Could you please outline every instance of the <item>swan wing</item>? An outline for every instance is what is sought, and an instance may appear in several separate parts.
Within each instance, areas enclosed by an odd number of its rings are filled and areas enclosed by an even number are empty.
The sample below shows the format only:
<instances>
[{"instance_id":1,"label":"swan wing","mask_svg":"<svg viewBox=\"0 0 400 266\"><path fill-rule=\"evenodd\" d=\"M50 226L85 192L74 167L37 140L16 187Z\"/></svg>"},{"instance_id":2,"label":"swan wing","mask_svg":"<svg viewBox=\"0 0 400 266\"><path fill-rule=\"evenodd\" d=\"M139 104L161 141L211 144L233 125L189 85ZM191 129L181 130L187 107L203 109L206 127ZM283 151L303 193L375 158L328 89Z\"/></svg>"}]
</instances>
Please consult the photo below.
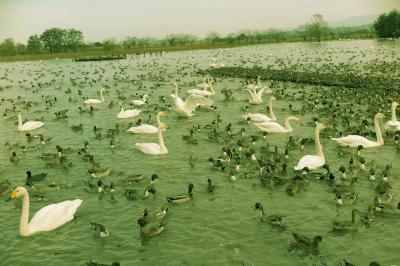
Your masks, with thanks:
<instances>
[{"instance_id":1,"label":"swan wing","mask_svg":"<svg viewBox=\"0 0 400 266\"><path fill-rule=\"evenodd\" d=\"M211 106L213 103L213 101L202 96L198 95L190 95L186 100L184 103L184 109L188 111L189 112L193 112L197 106Z\"/></svg>"},{"instance_id":2,"label":"swan wing","mask_svg":"<svg viewBox=\"0 0 400 266\"><path fill-rule=\"evenodd\" d=\"M342 146L357 147L360 145L364 147L371 147L376 146L377 142L371 141L364 137L357 135L349 135L344 137L338 138L332 138L332 140L335 140L338 144Z\"/></svg>"},{"instance_id":3,"label":"swan wing","mask_svg":"<svg viewBox=\"0 0 400 266\"><path fill-rule=\"evenodd\" d=\"M159 144L155 143L136 143L135 146L137 149L146 154L150 154L155 155L161 154L161 148Z\"/></svg>"},{"instance_id":4,"label":"swan wing","mask_svg":"<svg viewBox=\"0 0 400 266\"><path fill-rule=\"evenodd\" d=\"M265 90L265 93L272 93L272 90L267 86L266 86L261 89L261 90L257 92L257 96L259 97L263 97L262 96Z\"/></svg>"},{"instance_id":5,"label":"swan wing","mask_svg":"<svg viewBox=\"0 0 400 266\"><path fill-rule=\"evenodd\" d=\"M129 132L136 133L146 133L153 134L158 133L158 128L152 125L147 124L143 124L141 125L136 127L132 127L128 129Z\"/></svg>"},{"instance_id":6,"label":"swan wing","mask_svg":"<svg viewBox=\"0 0 400 266\"><path fill-rule=\"evenodd\" d=\"M324 165L325 163L325 159L322 157L315 155L306 155L301 158L298 163L294 168L296 170L301 170L307 167L311 170L314 170Z\"/></svg>"},{"instance_id":7,"label":"swan wing","mask_svg":"<svg viewBox=\"0 0 400 266\"><path fill-rule=\"evenodd\" d=\"M253 113L248 113L248 114L241 116L246 119L249 118L250 118L250 120L257 122L272 121L272 119L266 115L260 113L256 113L252 114Z\"/></svg>"},{"instance_id":8,"label":"swan wing","mask_svg":"<svg viewBox=\"0 0 400 266\"><path fill-rule=\"evenodd\" d=\"M70 221L74 218L74 215L81 204L83 200L77 199L73 200L70 200L54 204L49 205L44 207L37 212L35 214L32 218L29 224L29 230L31 233L35 232L44 231L48 231L53 230Z\"/></svg>"},{"instance_id":9,"label":"swan wing","mask_svg":"<svg viewBox=\"0 0 400 266\"><path fill-rule=\"evenodd\" d=\"M287 132L286 128L283 127L283 126L276 122L263 122L259 123L255 123L255 124L258 128L264 130L262 131L273 132Z\"/></svg>"}]
</instances>

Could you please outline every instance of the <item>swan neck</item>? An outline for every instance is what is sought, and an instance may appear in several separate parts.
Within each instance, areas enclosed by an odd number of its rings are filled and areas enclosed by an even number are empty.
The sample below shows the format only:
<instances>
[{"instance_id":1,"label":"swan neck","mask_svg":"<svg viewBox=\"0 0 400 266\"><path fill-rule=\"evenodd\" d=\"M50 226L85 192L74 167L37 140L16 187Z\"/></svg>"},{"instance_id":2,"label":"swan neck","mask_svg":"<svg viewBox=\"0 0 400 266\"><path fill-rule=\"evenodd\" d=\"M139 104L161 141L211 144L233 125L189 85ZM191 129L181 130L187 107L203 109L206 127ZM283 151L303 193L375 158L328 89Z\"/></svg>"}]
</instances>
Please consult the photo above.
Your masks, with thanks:
<instances>
[{"instance_id":1,"label":"swan neck","mask_svg":"<svg viewBox=\"0 0 400 266\"><path fill-rule=\"evenodd\" d=\"M392 108L391 113L391 118L392 122L396 122L397 121L396 114L396 105L393 104L391 110Z\"/></svg>"},{"instance_id":2,"label":"swan neck","mask_svg":"<svg viewBox=\"0 0 400 266\"><path fill-rule=\"evenodd\" d=\"M160 117L157 117L158 127L158 136L160 148L161 152L167 152L167 149L164 143L163 137L162 134L162 128L161 126L162 124L159 118Z\"/></svg>"},{"instance_id":3,"label":"swan neck","mask_svg":"<svg viewBox=\"0 0 400 266\"><path fill-rule=\"evenodd\" d=\"M293 128L291 127L290 122L291 118L289 116L285 121L285 129L288 131L293 131Z\"/></svg>"},{"instance_id":4,"label":"swan neck","mask_svg":"<svg viewBox=\"0 0 400 266\"><path fill-rule=\"evenodd\" d=\"M383 144L384 142L381 131L379 123L379 118L375 118L374 120L374 124L377 140L377 141L379 144Z\"/></svg>"},{"instance_id":5,"label":"swan neck","mask_svg":"<svg viewBox=\"0 0 400 266\"><path fill-rule=\"evenodd\" d=\"M104 101L103 90L100 91L101 101L105 102Z\"/></svg>"},{"instance_id":6,"label":"swan neck","mask_svg":"<svg viewBox=\"0 0 400 266\"><path fill-rule=\"evenodd\" d=\"M179 85L175 84L175 93L176 99L178 96L178 86Z\"/></svg>"},{"instance_id":7,"label":"swan neck","mask_svg":"<svg viewBox=\"0 0 400 266\"><path fill-rule=\"evenodd\" d=\"M272 106L273 101L271 98L269 101L269 112L272 120L275 121L276 121L276 117L273 111L273 107ZM286 122L285 123L286 125Z\"/></svg>"},{"instance_id":8,"label":"swan neck","mask_svg":"<svg viewBox=\"0 0 400 266\"><path fill-rule=\"evenodd\" d=\"M20 235L25 236L29 235L29 229L28 225L29 215L29 206L30 202L29 199L29 195L26 191L23 197L23 201L21 217L20 222Z\"/></svg>"},{"instance_id":9,"label":"swan neck","mask_svg":"<svg viewBox=\"0 0 400 266\"><path fill-rule=\"evenodd\" d=\"M324 157L324 156L321 143L320 142L320 129L317 125L317 128L315 130L315 138L316 152L319 157Z\"/></svg>"},{"instance_id":10,"label":"swan neck","mask_svg":"<svg viewBox=\"0 0 400 266\"><path fill-rule=\"evenodd\" d=\"M18 127L22 127L22 118L21 113L18 113Z\"/></svg>"}]
</instances>

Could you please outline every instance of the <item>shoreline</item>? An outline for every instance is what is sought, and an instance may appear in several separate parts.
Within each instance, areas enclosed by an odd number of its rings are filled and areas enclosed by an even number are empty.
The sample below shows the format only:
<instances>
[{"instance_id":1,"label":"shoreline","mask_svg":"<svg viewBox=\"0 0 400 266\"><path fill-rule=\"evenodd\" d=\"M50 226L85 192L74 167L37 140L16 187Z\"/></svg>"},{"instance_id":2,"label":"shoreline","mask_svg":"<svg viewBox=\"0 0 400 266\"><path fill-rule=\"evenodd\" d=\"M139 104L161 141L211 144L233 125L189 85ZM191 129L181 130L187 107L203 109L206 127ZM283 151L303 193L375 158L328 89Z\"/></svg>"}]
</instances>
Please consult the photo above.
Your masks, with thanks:
<instances>
[{"instance_id":1,"label":"shoreline","mask_svg":"<svg viewBox=\"0 0 400 266\"><path fill-rule=\"evenodd\" d=\"M294 40L292 41L279 42L257 43L250 43L232 44L224 43L208 44L204 44L181 46L159 46L142 48L128 49L116 49L111 51L99 50L93 50L74 52L47 54L18 55L12 56L0 56L0 63L7 62L32 61L46 60L63 59L74 59L75 57L98 56L102 56L120 54L132 55L139 54L137 55L158 53L165 52L173 52L195 50L235 48L240 47L259 45L272 44L297 43L315 43L315 41L304 41ZM364 40L380 40L376 38L355 38L353 39L340 39L324 40L320 43L326 42L335 41Z\"/></svg>"}]
</instances>

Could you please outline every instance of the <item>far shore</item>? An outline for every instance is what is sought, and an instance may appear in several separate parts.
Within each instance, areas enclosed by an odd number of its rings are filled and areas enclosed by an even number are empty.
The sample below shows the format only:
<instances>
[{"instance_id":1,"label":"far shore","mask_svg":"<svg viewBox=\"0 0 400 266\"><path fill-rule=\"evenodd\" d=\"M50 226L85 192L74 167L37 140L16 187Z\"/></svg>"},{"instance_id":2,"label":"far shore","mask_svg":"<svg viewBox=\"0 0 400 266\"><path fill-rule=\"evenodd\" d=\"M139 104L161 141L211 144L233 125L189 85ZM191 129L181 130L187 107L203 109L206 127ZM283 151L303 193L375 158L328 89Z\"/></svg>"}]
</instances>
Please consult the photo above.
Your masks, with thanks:
<instances>
[{"instance_id":1,"label":"far shore","mask_svg":"<svg viewBox=\"0 0 400 266\"><path fill-rule=\"evenodd\" d=\"M204 44L200 44L180 46L166 46L150 47L127 49L116 49L108 51L102 49L96 50L80 51L76 52L45 54L26 55L4 56L0 56L0 62L30 61L46 60L74 58L76 57L99 56L124 54L128 55L143 54L152 54L164 52L170 52L192 50L210 49L227 48L231 48L256 45L273 44L304 42L310 42L308 41L297 41L278 42L258 43L226 43ZM345 39L348 40L370 40L376 38L357 38L355 39ZM340 41L342 39L334 39L328 40L322 42L336 41Z\"/></svg>"}]
</instances>

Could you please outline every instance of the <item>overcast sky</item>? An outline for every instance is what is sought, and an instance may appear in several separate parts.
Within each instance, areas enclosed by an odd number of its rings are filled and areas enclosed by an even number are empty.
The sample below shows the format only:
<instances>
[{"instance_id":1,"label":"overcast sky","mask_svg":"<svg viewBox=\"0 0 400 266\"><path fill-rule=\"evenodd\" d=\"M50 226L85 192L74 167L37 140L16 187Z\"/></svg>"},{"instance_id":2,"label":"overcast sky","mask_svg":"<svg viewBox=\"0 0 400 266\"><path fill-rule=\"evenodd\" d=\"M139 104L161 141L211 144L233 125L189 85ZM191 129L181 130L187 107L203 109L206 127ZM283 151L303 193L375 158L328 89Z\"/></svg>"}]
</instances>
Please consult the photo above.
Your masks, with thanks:
<instances>
[{"instance_id":1,"label":"overcast sky","mask_svg":"<svg viewBox=\"0 0 400 266\"><path fill-rule=\"evenodd\" d=\"M388 11L394 8L400 8L400 0L0 0L0 41L9 36L20 42L26 42L28 36L35 33L40 34L46 29L51 27L74 28L82 30L87 41L100 41L112 37L119 39L129 36L163 37L170 33L190 33L203 37L207 32L214 31L225 34L243 29L288 28L304 24L313 13L320 13L330 22L345 19L350 17L377 14Z\"/></svg>"}]
</instances>

